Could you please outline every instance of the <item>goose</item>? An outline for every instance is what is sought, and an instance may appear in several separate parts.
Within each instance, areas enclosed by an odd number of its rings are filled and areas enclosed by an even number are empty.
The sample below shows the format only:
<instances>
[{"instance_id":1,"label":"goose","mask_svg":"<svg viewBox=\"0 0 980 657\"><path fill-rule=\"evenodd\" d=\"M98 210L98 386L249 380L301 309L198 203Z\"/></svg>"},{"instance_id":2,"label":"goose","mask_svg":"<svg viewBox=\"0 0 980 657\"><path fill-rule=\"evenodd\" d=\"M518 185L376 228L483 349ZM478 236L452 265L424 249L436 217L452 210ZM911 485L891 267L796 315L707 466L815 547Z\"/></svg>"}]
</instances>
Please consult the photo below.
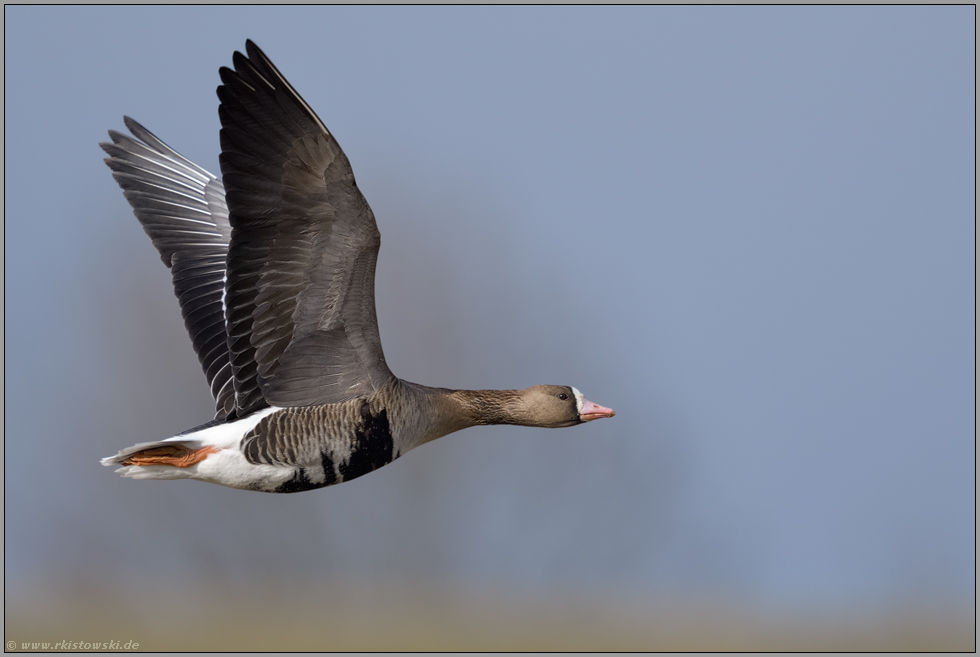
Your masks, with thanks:
<instances>
[{"instance_id":1,"label":"goose","mask_svg":"<svg viewBox=\"0 0 980 657\"><path fill-rule=\"evenodd\" d=\"M374 298L374 278L381 237L372 211L358 187L349 161L331 132L262 51L248 39L245 54L234 52L232 69L220 68L220 179L180 155L135 120L123 117L130 135L109 130L110 142L100 143L114 177L170 273L184 320L217 407L213 420L165 440L136 444L100 461L132 479L193 479L240 489L279 493L301 492L349 481L382 467L417 446L470 426L497 424L560 428L614 416L614 411L587 400L575 387L543 384L520 390L458 390L428 387L397 378L387 367L379 335Z\"/></svg>"}]
</instances>

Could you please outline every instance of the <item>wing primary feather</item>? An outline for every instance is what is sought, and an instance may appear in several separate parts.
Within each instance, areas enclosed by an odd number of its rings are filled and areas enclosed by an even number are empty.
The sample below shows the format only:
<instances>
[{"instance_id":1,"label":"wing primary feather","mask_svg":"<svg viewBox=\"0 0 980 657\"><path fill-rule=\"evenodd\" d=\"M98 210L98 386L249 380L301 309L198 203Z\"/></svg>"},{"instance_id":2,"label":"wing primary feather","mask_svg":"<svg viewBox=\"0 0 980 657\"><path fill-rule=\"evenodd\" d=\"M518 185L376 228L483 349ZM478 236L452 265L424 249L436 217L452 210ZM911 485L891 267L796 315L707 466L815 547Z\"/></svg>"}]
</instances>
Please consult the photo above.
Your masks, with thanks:
<instances>
[{"instance_id":1,"label":"wing primary feather","mask_svg":"<svg viewBox=\"0 0 980 657\"><path fill-rule=\"evenodd\" d=\"M113 130L108 132L112 143L99 144L109 157L105 160L144 229L172 274L175 291L187 329L215 400L217 419L226 419L233 410L227 391L231 379L230 360L223 304L226 263L231 231L222 183L204 169L186 159L129 116L123 119L133 137Z\"/></svg>"}]
</instances>

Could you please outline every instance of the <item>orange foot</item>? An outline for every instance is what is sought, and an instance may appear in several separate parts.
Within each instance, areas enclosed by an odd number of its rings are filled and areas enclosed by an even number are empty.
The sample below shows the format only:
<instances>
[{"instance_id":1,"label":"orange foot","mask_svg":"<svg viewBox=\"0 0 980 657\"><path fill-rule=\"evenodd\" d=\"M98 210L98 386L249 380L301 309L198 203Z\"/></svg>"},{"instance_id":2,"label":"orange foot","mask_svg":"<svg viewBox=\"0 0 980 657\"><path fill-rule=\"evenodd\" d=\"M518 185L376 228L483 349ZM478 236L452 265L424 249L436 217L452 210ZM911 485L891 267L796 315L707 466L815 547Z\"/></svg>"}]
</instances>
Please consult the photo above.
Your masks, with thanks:
<instances>
[{"instance_id":1,"label":"orange foot","mask_svg":"<svg viewBox=\"0 0 980 657\"><path fill-rule=\"evenodd\" d=\"M155 465L168 465L180 468L185 468L205 460L209 454L215 453L220 450L210 446L194 450L188 448L182 445L176 444L172 446L161 446L147 449L134 453L121 463L125 466L136 465L140 466Z\"/></svg>"}]
</instances>

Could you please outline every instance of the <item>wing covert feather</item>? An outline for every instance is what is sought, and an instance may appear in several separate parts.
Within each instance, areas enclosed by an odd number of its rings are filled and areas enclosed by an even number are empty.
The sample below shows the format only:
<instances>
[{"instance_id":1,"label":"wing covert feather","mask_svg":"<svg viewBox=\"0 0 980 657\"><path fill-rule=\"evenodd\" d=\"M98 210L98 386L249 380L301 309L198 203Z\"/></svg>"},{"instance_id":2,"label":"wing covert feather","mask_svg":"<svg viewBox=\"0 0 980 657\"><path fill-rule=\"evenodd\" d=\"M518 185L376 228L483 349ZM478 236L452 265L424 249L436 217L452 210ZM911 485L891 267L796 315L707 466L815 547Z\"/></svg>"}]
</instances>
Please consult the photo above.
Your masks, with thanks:
<instances>
[{"instance_id":1,"label":"wing covert feather","mask_svg":"<svg viewBox=\"0 0 980 657\"><path fill-rule=\"evenodd\" d=\"M378 332L374 300L374 275L380 237L372 211L356 185L349 161L330 132L262 52L249 41L246 46L248 56L235 52L234 69L221 68L223 85L219 87L222 155L221 163L232 232L228 261L226 307L230 354L237 398L236 413L241 416L265 405L300 406L340 402L375 392L392 376L385 363Z\"/></svg>"}]
</instances>

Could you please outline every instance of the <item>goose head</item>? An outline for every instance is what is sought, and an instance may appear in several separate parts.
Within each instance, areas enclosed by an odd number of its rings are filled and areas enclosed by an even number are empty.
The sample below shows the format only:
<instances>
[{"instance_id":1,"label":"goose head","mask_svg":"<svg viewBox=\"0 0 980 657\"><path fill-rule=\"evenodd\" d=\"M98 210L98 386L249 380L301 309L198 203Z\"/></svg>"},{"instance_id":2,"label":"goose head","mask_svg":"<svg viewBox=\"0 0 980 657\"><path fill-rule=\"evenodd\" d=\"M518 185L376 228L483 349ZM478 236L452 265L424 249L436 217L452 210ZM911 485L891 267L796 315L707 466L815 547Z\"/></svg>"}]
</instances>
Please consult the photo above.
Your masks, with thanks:
<instances>
[{"instance_id":1,"label":"goose head","mask_svg":"<svg viewBox=\"0 0 980 657\"><path fill-rule=\"evenodd\" d=\"M572 426L597 419L615 416L613 409L604 407L585 399L584 395L574 387L553 385L538 385L520 391L519 400L515 414L520 415L522 425L555 428Z\"/></svg>"}]
</instances>

